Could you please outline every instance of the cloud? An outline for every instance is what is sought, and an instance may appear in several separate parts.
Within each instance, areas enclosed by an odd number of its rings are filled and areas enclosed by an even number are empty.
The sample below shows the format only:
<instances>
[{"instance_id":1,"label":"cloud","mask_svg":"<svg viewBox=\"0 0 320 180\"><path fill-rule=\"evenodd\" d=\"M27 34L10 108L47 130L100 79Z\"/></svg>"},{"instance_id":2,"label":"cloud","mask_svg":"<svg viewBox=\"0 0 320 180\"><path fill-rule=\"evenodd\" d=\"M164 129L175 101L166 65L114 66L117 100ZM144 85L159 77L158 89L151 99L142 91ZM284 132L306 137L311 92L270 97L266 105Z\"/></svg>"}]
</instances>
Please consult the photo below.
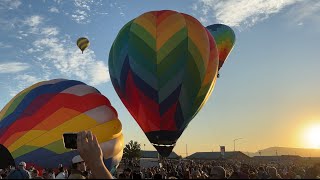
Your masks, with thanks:
<instances>
[{"instance_id":1,"label":"cloud","mask_svg":"<svg viewBox=\"0 0 320 180\"><path fill-rule=\"evenodd\" d=\"M300 3L296 3L289 11L287 14L287 18L291 20L290 21L295 23L298 25L303 25L306 24L302 22L310 21L315 24L319 24L320 22L320 2L318 1L301 1Z\"/></svg>"},{"instance_id":2,"label":"cloud","mask_svg":"<svg viewBox=\"0 0 320 180\"><path fill-rule=\"evenodd\" d=\"M0 74L13 73L17 73L23 71L24 71L30 68L29 64L25 63L17 62L12 62L8 63L4 63L0 64Z\"/></svg>"},{"instance_id":3,"label":"cloud","mask_svg":"<svg viewBox=\"0 0 320 180\"><path fill-rule=\"evenodd\" d=\"M12 79L18 82L14 88L10 87L9 88L9 94L12 98L24 89L42 80L34 76L27 74L20 74L22 75L18 75Z\"/></svg>"},{"instance_id":4,"label":"cloud","mask_svg":"<svg viewBox=\"0 0 320 180\"><path fill-rule=\"evenodd\" d=\"M59 34L59 32L57 28L55 27L44 27L46 28L42 28L42 30L41 34L45 35L46 36L55 36Z\"/></svg>"},{"instance_id":5,"label":"cloud","mask_svg":"<svg viewBox=\"0 0 320 180\"><path fill-rule=\"evenodd\" d=\"M12 46L13 45L8 45L1 42L0 43L0 48L11 48Z\"/></svg>"},{"instance_id":6,"label":"cloud","mask_svg":"<svg viewBox=\"0 0 320 180\"><path fill-rule=\"evenodd\" d=\"M213 19L217 19L218 23L222 23L231 26L247 26L249 27L267 18L271 15L277 13L284 8L302 0L249 0L251 1L245 0L199 0L199 4L192 6L192 9L197 9L196 12L200 13L203 22L209 23L213 23Z\"/></svg>"},{"instance_id":7,"label":"cloud","mask_svg":"<svg viewBox=\"0 0 320 180\"><path fill-rule=\"evenodd\" d=\"M89 14L91 10L91 6L94 5L95 1L93 0L84 0L86 1L80 0L74 0L74 5L76 10L71 14L71 16L72 20L73 20L80 24L86 24L91 22L89 18L90 15Z\"/></svg>"},{"instance_id":8,"label":"cloud","mask_svg":"<svg viewBox=\"0 0 320 180\"><path fill-rule=\"evenodd\" d=\"M31 85L39 81L39 79L37 77L26 74L22 74L24 75L19 75L14 78L14 79L26 82L26 83Z\"/></svg>"},{"instance_id":9,"label":"cloud","mask_svg":"<svg viewBox=\"0 0 320 180\"><path fill-rule=\"evenodd\" d=\"M24 22L24 24L28 25L32 27L36 27L40 24L42 23L43 19L43 17L37 15L33 15L33 16L27 18Z\"/></svg>"},{"instance_id":10,"label":"cloud","mask_svg":"<svg viewBox=\"0 0 320 180\"><path fill-rule=\"evenodd\" d=\"M54 37L55 38L46 38L40 39L34 42L34 47L37 49L43 49L43 53L40 57L42 62L46 64L51 64L55 70L59 71L63 76L70 78L76 78L87 82L92 85L98 85L109 81L109 76L108 69L106 65L103 61L97 60L93 51L88 49L82 55L80 50L71 45L66 44L61 42L58 38Z\"/></svg>"},{"instance_id":11,"label":"cloud","mask_svg":"<svg viewBox=\"0 0 320 180\"><path fill-rule=\"evenodd\" d=\"M19 0L1 0L0 3L0 9L6 9L7 11L7 9L11 10L16 9L23 3Z\"/></svg>"},{"instance_id":12,"label":"cloud","mask_svg":"<svg viewBox=\"0 0 320 180\"><path fill-rule=\"evenodd\" d=\"M25 31L30 33L39 32L36 36L32 36L34 40L29 48L24 52L33 56L33 65L37 68L39 77L43 80L48 79L51 77L62 77L84 81L91 85L98 85L109 81L109 75L107 65L102 61L96 58L94 51L87 49L82 55L80 50L75 45L72 39L68 36L61 35L57 27L47 25L43 22L43 18L39 16L32 16L27 18L24 22L26 29L20 33ZM22 78L16 80L22 82Z\"/></svg>"},{"instance_id":13,"label":"cloud","mask_svg":"<svg viewBox=\"0 0 320 180\"><path fill-rule=\"evenodd\" d=\"M49 12L54 13L59 13L59 10L55 7L51 7L49 10Z\"/></svg>"},{"instance_id":14,"label":"cloud","mask_svg":"<svg viewBox=\"0 0 320 180\"><path fill-rule=\"evenodd\" d=\"M90 20L88 18L89 16L87 12L82 10L79 10L79 9L75 11L74 14L71 15L72 19L73 20L80 24L86 24L90 22Z\"/></svg>"}]
</instances>

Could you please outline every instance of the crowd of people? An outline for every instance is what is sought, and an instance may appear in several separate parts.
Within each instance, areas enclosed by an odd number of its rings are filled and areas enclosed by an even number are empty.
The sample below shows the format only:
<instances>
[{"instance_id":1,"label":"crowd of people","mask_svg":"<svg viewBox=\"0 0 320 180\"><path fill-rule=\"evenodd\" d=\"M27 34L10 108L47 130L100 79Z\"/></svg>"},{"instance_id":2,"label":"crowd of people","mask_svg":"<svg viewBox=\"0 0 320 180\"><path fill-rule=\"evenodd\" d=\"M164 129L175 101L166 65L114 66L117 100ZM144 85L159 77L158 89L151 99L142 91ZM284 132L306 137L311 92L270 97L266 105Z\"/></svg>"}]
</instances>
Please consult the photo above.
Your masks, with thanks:
<instances>
[{"instance_id":1,"label":"crowd of people","mask_svg":"<svg viewBox=\"0 0 320 180\"><path fill-rule=\"evenodd\" d=\"M284 164L280 162L272 164L262 164L249 162L247 163L239 161L226 160L214 161L196 161L188 160L184 161L170 160L165 160L161 162L162 167L138 168L130 166L124 169L122 173L118 175L118 179L320 179L320 163L310 166L300 166L293 164Z\"/></svg>"},{"instance_id":2,"label":"crowd of people","mask_svg":"<svg viewBox=\"0 0 320 180\"><path fill-rule=\"evenodd\" d=\"M77 140L77 146L80 155L76 156L72 159L72 166L67 169L60 165L56 170L50 169L38 170L32 167L28 168L25 162L20 162L16 168L11 166L5 169L0 169L0 179L116 179L114 178L123 179L320 179L320 163L311 166L309 165L287 164L279 162L271 164L265 164L257 162L248 162L232 160L206 161L180 160L160 160L159 165L147 168L142 166L137 162L129 161L125 161L122 163L123 169L116 172L113 177L103 163L103 157L101 149L95 136L90 132L79 132Z\"/></svg>"},{"instance_id":3,"label":"crowd of people","mask_svg":"<svg viewBox=\"0 0 320 180\"><path fill-rule=\"evenodd\" d=\"M158 166L146 168L138 167L140 166L125 165L126 167L122 171L115 174L116 177L105 177L103 178L134 179L320 179L320 163L309 167L301 167L293 164L289 165L282 165L281 163L270 165L255 165L243 163L235 161L189 161L165 160L161 162L162 166ZM96 178L88 168L81 156L77 156L72 159L72 169L66 169L60 165L57 172L51 169L45 169L41 172L33 168L26 169L26 163L20 162L16 170L15 167L10 167L4 170L0 170L0 179L92 179Z\"/></svg>"}]
</instances>

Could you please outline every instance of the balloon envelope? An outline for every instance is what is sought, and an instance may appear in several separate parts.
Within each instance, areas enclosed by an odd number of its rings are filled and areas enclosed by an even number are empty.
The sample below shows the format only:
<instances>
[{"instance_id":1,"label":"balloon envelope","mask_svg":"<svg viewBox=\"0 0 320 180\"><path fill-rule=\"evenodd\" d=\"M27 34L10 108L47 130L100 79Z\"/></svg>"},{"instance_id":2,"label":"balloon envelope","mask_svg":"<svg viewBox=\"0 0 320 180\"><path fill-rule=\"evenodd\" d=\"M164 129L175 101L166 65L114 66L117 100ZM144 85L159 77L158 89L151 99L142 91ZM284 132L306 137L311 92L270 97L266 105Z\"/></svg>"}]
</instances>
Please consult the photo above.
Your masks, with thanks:
<instances>
[{"instance_id":1,"label":"balloon envelope","mask_svg":"<svg viewBox=\"0 0 320 180\"><path fill-rule=\"evenodd\" d=\"M148 12L127 23L120 31L117 36L110 51L109 58L109 71L113 85L117 93L124 104L146 135L149 140L163 157L169 156L176 142L183 132L189 123L205 103L210 95L214 87L218 68L218 54L216 45L212 36L200 22L191 16L173 11L165 10Z\"/></svg>"},{"instance_id":2,"label":"balloon envelope","mask_svg":"<svg viewBox=\"0 0 320 180\"><path fill-rule=\"evenodd\" d=\"M38 166L44 168L54 168L61 164L67 166L71 164L71 159L79 153L65 148L64 147L62 134L66 132L77 132L85 130L91 130L97 137L102 148L106 164L109 170L113 170L119 163L122 157L123 143L122 127L116 111L112 106L107 98L101 94L98 90L79 81L60 79L56 79L38 83L24 90L14 97L4 108L0 113L0 143L8 148L16 162L24 161Z\"/></svg>"},{"instance_id":3,"label":"balloon envelope","mask_svg":"<svg viewBox=\"0 0 320 180\"><path fill-rule=\"evenodd\" d=\"M223 65L231 51L235 43L236 38L235 35L234 31L229 26L222 24L214 24L206 27L212 35L214 37L216 44L218 48L219 56L219 70Z\"/></svg>"},{"instance_id":4,"label":"balloon envelope","mask_svg":"<svg viewBox=\"0 0 320 180\"><path fill-rule=\"evenodd\" d=\"M79 38L77 41L77 45L82 52L83 54L83 52L90 44L89 40L87 38L83 37Z\"/></svg>"}]
</instances>

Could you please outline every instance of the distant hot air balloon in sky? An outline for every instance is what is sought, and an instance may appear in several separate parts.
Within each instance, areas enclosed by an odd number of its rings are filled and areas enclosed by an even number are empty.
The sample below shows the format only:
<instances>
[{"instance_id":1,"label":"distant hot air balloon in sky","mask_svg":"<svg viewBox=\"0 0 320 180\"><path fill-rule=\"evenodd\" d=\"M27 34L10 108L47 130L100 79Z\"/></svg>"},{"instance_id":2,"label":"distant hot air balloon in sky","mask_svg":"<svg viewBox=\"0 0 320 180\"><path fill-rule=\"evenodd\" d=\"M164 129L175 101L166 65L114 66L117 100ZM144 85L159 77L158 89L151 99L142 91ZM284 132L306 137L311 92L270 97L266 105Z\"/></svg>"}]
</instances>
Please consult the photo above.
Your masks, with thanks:
<instances>
[{"instance_id":1,"label":"distant hot air balloon in sky","mask_svg":"<svg viewBox=\"0 0 320 180\"><path fill-rule=\"evenodd\" d=\"M103 152L107 168L112 171L119 163L122 157L124 142L121 123L118 118L117 112L106 97L101 94L98 90L79 81L60 79L40 82L24 90L14 97L0 112L0 144L4 145L10 152L17 163L24 161L30 164L34 164L43 168L54 168L61 164L65 166L70 165L73 157L79 153L75 150L64 149L63 141L63 133L68 132L77 132L85 130L91 130L97 137Z\"/></svg>"},{"instance_id":2,"label":"distant hot air balloon in sky","mask_svg":"<svg viewBox=\"0 0 320 180\"><path fill-rule=\"evenodd\" d=\"M77 41L77 45L82 52L83 55L83 52L90 44L89 40L87 38L83 37L79 38Z\"/></svg>"},{"instance_id":3,"label":"distant hot air balloon in sky","mask_svg":"<svg viewBox=\"0 0 320 180\"><path fill-rule=\"evenodd\" d=\"M223 24L214 24L206 27L212 35L214 37L216 44L218 48L219 56L219 70L223 65L231 51L235 43L236 38L235 35L234 31L228 26Z\"/></svg>"},{"instance_id":4,"label":"distant hot air balloon in sky","mask_svg":"<svg viewBox=\"0 0 320 180\"><path fill-rule=\"evenodd\" d=\"M214 87L218 70L218 51L213 37L201 23L190 15L168 10L162 11L154 11L145 13L129 22L120 30L111 48L109 58L109 70L112 82L115 89L121 100L144 132L151 143L157 149L161 156L165 157L169 156L178 139L181 135L187 126L207 101Z\"/></svg>"}]
</instances>

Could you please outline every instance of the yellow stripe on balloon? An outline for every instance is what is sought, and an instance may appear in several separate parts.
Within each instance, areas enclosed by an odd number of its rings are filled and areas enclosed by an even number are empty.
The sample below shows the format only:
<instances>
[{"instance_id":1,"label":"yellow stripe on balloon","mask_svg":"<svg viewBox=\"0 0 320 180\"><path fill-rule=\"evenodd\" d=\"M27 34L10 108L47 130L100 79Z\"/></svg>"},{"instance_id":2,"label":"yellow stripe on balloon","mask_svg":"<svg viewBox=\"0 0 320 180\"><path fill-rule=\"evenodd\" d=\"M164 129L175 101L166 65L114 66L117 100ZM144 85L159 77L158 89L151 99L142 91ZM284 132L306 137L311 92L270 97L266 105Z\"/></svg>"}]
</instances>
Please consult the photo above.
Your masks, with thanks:
<instances>
[{"instance_id":1,"label":"yellow stripe on balloon","mask_svg":"<svg viewBox=\"0 0 320 180\"><path fill-rule=\"evenodd\" d=\"M103 152L104 158L107 159L108 159L115 156L121 152L123 150L124 146L124 136L121 134L120 136L116 138L109 141L100 143L101 148ZM110 148L110 147L114 147L115 148Z\"/></svg>"},{"instance_id":2,"label":"yellow stripe on balloon","mask_svg":"<svg viewBox=\"0 0 320 180\"><path fill-rule=\"evenodd\" d=\"M87 129L93 127L97 125L97 123L95 120L84 114L81 114L77 116L49 131L48 131L42 135L37 138L34 139L30 142L25 142L27 146L28 145L32 146L41 147L45 146L62 138L62 134L66 132L78 132L84 129ZM21 145L19 146L15 145L15 143L8 148L9 149L10 147L10 152L14 151L20 147L21 147ZM33 131L35 130L30 130Z\"/></svg>"},{"instance_id":3,"label":"yellow stripe on balloon","mask_svg":"<svg viewBox=\"0 0 320 180\"><path fill-rule=\"evenodd\" d=\"M47 132L54 127L58 126L58 125L62 124L69 119L72 119L82 113L79 112L71 109L65 108L61 108L55 112L48 117L40 123L31 129L34 130L40 130L44 132L44 133ZM10 146L11 144L12 143L18 140L21 136L25 135L27 134L21 134L21 132L16 132L16 133L12 135L9 139L5 141L5 145L6 144ZM25 131L25 133L28 133L30 131ZM19 136L15 135L19 133Z\"/></svg>"},{"instance_id":4,"label":"yellow stripe on balloon","mask_svg":"<svg viewBox=\"0 0 320 180\"><path fill-rule=\"evenodd\" d=\"M81 44L80 47L81 50L83 50L87 48L90 44L88 43L84 43L86 44Z\"/></svg>"},{"instance_id":5,"label":"yellow stripe on balloon","mask_svg":"<svg viewBox=\"0 0 320 180\"><path fill-rule=\"evenodd\" d=\"M35 130L31 130L33 131L28 131L25 135L21 137L16 141L8 147L8 150L11 152L15 151L17 149L26 144L26 142L33 141L31 140L41 135L42 134L43 134L47 131Z\"/></svg>"},{"instance_id":6,"label":"yellow stripe on balloon","mask_svg":"<svg viewBox=\"0 0 320 180\"><path fill-rule=\"evenodd\" d=\"M180 30L186 26L186 23L184 18L180 13L176 13L176 14L171 15L161 22L157 27L157 39L156 44L157 42L156 49L157 51L175 34ZM168 28L169 27L171 28Z\"/></svg>"},{"instance_id":7,"label":"yellow stripe on balloon","mask_svg":"<svg viewBox=\"0 0 320 180\"><path fill-rule=\"evenodd\" d=\"M114 120L109 121L105 123L99 125L95 127L88 129L91 130L93 134L95 134L99 142L104 142L108 141L112 139L114 139L122 135L122 127L121 123L118 119L114 119Z\"/></svg>"},{"instance_id":8,"label":"yellow stripe on balloon","mask_svg":"<svg viewBox=\"0 0 320 180\"><path fill-rule=\"evenodd\" d=\"M39 147L43 147L57 141L62 138L63 133L70 132L78 132L87 129L91 130L97 137L99 141L99 142L103 142L119 137L122 133L122 129L121 122L117 119L101 124L97 126L97 124L95 120L83 114L81 114L75 118L51 130L44 133L40 136L36 138L29 142L27 141L23 143L17 144L15 143L8 148L10 152L12 152L24 145ZM35 130L31 130L30 132L34 131Z\"/></svg>"},{"instance_id":9,"label":"yellow stripe on balloon","mask_svg":"<svg viewBox=\"0 0 320 180\"><path fill-rule=\"evenodd\" d=\"M135 23L141 26L142 27L151 34L154 39L156 39L156 17L151 13L146 13L148 14L144 14L135 19L134 22Z\"/></svg>"}]
</instances>

